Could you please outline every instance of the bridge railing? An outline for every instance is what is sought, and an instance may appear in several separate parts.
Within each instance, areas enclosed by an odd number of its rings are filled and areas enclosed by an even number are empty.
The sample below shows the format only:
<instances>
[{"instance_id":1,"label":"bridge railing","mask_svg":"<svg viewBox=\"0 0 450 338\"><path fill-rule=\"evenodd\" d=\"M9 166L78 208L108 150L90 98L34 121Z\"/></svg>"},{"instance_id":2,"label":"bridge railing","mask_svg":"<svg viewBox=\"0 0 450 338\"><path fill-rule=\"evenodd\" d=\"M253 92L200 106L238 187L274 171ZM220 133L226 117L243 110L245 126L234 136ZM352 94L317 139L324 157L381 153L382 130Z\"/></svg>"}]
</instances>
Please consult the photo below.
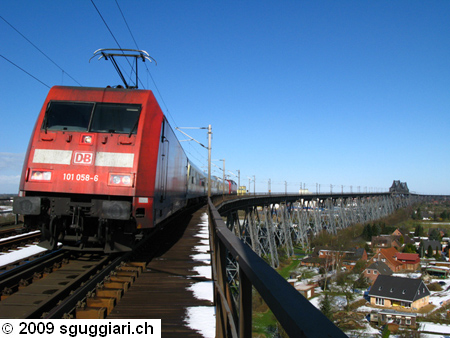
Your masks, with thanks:
<instances>
[{"instance_id":1,"label":"bridge railing","mask_svg":"<svg viewBox=\"0 0 450 338\"><path fill-rule=\"evenodd\" d=\"M346 337L346 335L251 249L232 233L227 227L210 199L208 205L210 228L214 290L214 300L216 307L216 337L252 337L252 286L256 289L275 316L287 334L291 337ZM239 305L235 306L226 270L228 254L232 256L237 263L238 267Z\"/></svg>"}]
</instances>

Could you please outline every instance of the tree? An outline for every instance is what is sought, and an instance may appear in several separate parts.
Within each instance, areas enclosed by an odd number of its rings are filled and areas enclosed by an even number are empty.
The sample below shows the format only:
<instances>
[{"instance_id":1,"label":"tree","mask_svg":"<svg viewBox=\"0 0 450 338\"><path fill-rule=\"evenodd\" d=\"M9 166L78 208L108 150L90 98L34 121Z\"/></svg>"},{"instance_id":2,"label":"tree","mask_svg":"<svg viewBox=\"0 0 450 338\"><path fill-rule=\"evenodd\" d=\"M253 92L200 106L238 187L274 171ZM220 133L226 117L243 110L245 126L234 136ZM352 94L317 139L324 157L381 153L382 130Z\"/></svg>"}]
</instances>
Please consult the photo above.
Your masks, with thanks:
<instances>
[{"instance_id":1,"label":"tree","mask_svg":"<svg viewBox=\"0 0 450 338\"><path fill-rule=\"evenodd\" d=\"M372 231L371 226L370 224L366 224L363 229L363 231L362 235L363 239L367 241L371 241L372 237Z\"/></svg>"},{"instance_id":2,"label":"tree","mask_svg":"<svg viewBox=\"0 0 450 338\"><path fill-rule=\"evenodd\" d=\"M415 228L414 236L421 237L424 235L424 230L422 226L423 225L417 224L416 223Z\"/></svg>"},{"instance_id":3,"label":"tree","mask_svg":"<svg viewBox=\"0 0 450 338\"><path fill-rule=\"evenodd\" d=\"M352 270L353 273L359 274L363 272L367 265L367 261L360 259L355 264L355 265Z\"/></svg>"},{"instance_id":4,"label":"tree","mask_svg":"<svg viewBox=\"0 0 450 338\"><path fill-rule=\"evenodd\" d=\"M440 239L440 234L438 230L436 229L432 229L429 235L429 240L435 240L440 241L441 237Z\"/></svg>"},{"instance_id":5,"label":"tree","mask_svg":"<svg viewBox=\"0 0 450 338\"><path fill-rule=\"evenodd\" d=\"M353 282L352 280L348 278L349 273L342 273L337 275L336 279L336 283L339 290L339 293L341 293L345 296L347 303L347 304L345 308L348 312L349 311L350 303L353 299L355 295L353 291Z\"/></svg>"},{"instance_id":6,"label":"tree","mask_svg":"<svg viewBox=\"0 0 450 338\"><path fill-rule=\"evenodd\" d=\"M382 338L388 338L390 336L390 332L387 325L385 325L382 332Z\"/></svg>"},{"instance_id":7,"label":"tree","mask_svg":"<svg viewBox=\"0 0 450 338\"><path fill-rule=\"evenodd\" d=\"M320 303L320 310L326 317L332 321L333 314L330 297L326 291L325 294Z\"/></svg>"},{"instance_id":8,"label":"tree","mask_svg":"<svg viewBox=\"0 0 450 338\"><path fill-rule=\"evenodd\" d=\"M418 249L419 257L422 258L423 258L425 254L424 249L423 241L421 241Z\"/></svg>"},{"instance_id":9,"label":"tree","mask_svg":"<svg viewBox=\"0 0 450 338\"><path fill-rule=\"evenodd\" d=\"M355 289L356 288L361 289L365 289L369 287L370 285L369 281L364 275L360 275L360 277L355 281L353 285Z\"/></svg>"},{"instance_id":10,"label":"tree","mask_svg":"<svg viewBox=\"0 0 450 338\"><path fill-rule=\"evenodd\" d=\"M429 245L427 249L427 257L429 258L433 257L433 250L431 245Z\"/></svg>"},{"instance_id":11,"label":"tree","mask_svg":"<svg viewBox=\"0 0 450 338\"><path fill-rule=\"evenodd\" d=\"M408 245L407 243L403 249L403 252L406 253L416 253L416 248L414 244L410 243L408 243Z\"/></svg>"},{"instance_id":12,"label":"tree","mask_svg":"<svg viewBox=\"0 0 450 338\"><path fill-rule=\"evenodd\" d=\"M381 226L379 224L375 224L375 222L372 226L372 236L379 236L381 233Z\"/></svg>"}]
</instances>

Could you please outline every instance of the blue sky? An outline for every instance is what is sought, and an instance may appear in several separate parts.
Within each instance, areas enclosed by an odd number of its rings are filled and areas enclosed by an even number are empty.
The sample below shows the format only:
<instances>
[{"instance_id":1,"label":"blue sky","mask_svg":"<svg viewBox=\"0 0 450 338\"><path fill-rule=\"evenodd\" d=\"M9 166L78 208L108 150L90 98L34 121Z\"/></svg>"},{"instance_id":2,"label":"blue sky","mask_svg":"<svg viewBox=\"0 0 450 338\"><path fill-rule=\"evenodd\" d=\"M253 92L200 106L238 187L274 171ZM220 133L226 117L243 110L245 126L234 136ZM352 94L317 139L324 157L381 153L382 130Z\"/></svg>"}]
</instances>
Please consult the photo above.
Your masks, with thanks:
<instances>
[{"instance_id":1,"label":"blue sky","mask_svg":"<svg viewBox=\"0 0 450 338\"><path fill-rule=\"evenodd\" d=\"M450 135L450 1L234 1L131 1L117 0L138 47L146 51L157 61L157 65L146 63L151 76L140 63L141 79L145 88L153 90L172 127L203 127L211 124L213 132L212 159L225 159L227 174L241 172L241 185L248 186L249 178L256 177L256 192L267 192L269 179L274 192L297 192L302 182L313 193L319 183L321 191L386 191L395 179L407 182L410 190L424 194L450 194ZM54 85L78 85L99 87L122 84L110 62L89 60L97 48L119 48L91 1L17 1L0 2L1 59L0 104L2 120L0 127L0 193L16 193L24 154L38 113L50 87ZM93 0L121 48L137 48L115 1ZM193 142L183 142L187 155L200 166L206 166L207 151ZM187 130L189 134L206 145L207 137L205 130ZM32 78L3 58L8 59L38 79ZM49 57L51 61L20 35L17 30ZM216 176L223 173L214 167ZM220 169L223 162L215 161Z\"/></svg>"}]
</instances>

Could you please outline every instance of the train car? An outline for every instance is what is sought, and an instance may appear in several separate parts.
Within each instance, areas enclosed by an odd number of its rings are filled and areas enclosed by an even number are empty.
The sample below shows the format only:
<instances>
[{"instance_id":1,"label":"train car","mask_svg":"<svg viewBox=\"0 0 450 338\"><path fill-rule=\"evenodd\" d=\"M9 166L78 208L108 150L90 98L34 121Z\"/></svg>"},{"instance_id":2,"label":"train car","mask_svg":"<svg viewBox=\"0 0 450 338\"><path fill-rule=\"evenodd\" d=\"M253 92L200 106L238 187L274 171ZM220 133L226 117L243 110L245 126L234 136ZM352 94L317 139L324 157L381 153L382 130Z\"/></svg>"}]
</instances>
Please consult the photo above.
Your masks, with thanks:
<instances>
[{"instance_id":1,"label":"train car","mask_svg":"<svg viewBox=\"0 0 450 338\"><path fill-rule=\"evenodd\" d=\"M190 201L194 201L207 195L207 177L199 168L189 161L188 164L187 190L188 191L187 198Z\"/></svg>"},{"instance_id":2,"label":"train car","mask_svg":"<svg viewBox=\"0 0 450 338\"><path fill-rule=\"evenodd\" d=\"M144 233L185 206L190 198L198 198L206 194L205 177L189 161L151 91L134 89L70 87L54 86L49 92L38 117L26 153L19 190L19 196L13 202L14 213L23 215L26 226L41 228L43 239L40 245L53 249L60 240L66 248L76 250L101 250L107 252L128 251Z\"/></svg>"},{"instance_id":3,"label":"train car","mask_svg":"<svg viewBox=\"0 0 450 338\"><path fill-rule=\"evenodd\" d=\"M231 180L227 180L228 184L228 191L227 193L232 195L236 195L237 193L238 188L237 187L237 183L235 181Z\"/></svg>"}]
</instances>

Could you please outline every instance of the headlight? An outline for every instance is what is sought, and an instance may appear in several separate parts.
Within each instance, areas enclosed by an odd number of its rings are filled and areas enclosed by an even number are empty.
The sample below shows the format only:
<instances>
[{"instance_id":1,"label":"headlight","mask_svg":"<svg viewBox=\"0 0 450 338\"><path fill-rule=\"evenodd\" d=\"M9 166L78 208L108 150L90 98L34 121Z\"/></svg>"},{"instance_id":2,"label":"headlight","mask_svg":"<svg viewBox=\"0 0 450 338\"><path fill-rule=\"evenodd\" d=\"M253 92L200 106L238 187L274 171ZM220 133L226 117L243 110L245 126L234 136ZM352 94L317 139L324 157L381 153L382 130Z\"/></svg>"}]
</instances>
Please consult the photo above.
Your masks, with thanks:
<instances>
[{"instance_id":1,"label":"headlight","mask_svg":"<svg viewBox=\"0 0 450 338\"><path fill-rule=\"evenodd\" d=\"M51 171L47 171L35 169L32 169L30 170L29 181L41 182L44 181L46 182L51 181L52 177L52 173Z\"/></svg>"},{"instance_id":2,"label":"headlight","mask_svg":"<svg viewBox=\"0 0 450 338\"><path fill-rule=\"evenodd\" d=\"M134 175L132 174L123 174L109 173L108 185L113 186L132 187L133 185L133 179Z\"/></svg>"},{"instance_id":3,"label":"headlight","mask_svg":"<svg viewBox=\"0 0 450 338\"><path fill-rule=\"evenodd\" d=\"M93 136L91 135L82 134L81 137L81 142L80 142L81 144L92 145L93 143Z\"/></svg>"}]
</instances>

